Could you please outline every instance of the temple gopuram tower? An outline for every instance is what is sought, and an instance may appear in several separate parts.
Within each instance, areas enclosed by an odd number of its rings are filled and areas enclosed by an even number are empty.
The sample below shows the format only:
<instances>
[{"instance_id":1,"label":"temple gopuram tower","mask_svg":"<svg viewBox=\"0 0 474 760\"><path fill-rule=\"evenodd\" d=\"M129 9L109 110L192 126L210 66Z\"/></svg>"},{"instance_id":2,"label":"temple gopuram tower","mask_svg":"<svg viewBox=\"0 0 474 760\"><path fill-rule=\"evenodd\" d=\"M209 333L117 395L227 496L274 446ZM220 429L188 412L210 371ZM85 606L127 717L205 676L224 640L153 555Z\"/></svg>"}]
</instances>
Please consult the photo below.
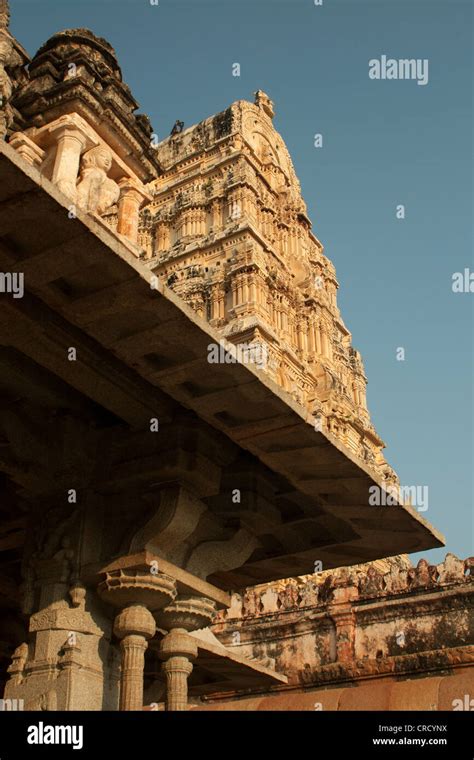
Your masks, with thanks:
<instances>
[{"instance_id":1,"label":"temple gopuram tower","mask_svg":"<svg viewBox=\"0 0 474 760\"><path fill-rule=\"evenodd\" d=\"M337 280L334 266L324 254L322 245L313 232L295 171L285 143L273 126L274 103L260 90L255 93L255 102L237 101L226 110L186 129L174 128L171 135L156 146L156 155L162 170L159 177L148 185L153 200L143 206L140 216L139 240L150 268L225 339L235 345L248 347L247 354L279 385L314 416L315 425L335 435L349 449L392 484L397 478L382 456L383 443L371 423L366 401L366 378L360 353L351 346L351 335L337 307Z\"/></svg>"}]
</instances>

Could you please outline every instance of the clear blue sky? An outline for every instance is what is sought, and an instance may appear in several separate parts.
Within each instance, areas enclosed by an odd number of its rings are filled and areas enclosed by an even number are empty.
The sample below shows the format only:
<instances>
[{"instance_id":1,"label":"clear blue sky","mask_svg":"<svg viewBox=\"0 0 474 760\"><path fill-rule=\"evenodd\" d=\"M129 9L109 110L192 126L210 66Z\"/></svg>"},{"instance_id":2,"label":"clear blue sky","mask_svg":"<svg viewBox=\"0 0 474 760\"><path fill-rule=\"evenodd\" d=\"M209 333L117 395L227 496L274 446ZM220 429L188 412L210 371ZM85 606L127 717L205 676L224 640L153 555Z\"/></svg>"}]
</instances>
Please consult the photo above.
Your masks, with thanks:
<instances>
[{"instance_id":1,"label":"clear blue sky","mask_svg":"<svg viewBox=\"0 0 474 760\"><path fill-rule=\"evenodd\" d=\"M368 401L375 426L387 444L386 456L399 474L402 484L429 486L429 510L422 514L447 536L447 549L463 557L474 553L473 488L473 293L454 294L451 289L452 272L473 269L472 196L472 3L468 0L324 0L321 8L311 0L163 0L153 7L148 0L12 0L12 31L31 54L53 33L69 27L86 27L109 40L116 49L125 80L162 140L178 117L187 126L221 110L236 99L250 99L257 88L265 89L276 103L275 125L288 145L316 233L336 267L340 284L339 305L354 342L363 355L369 380ZM382 56L429 59L429 83L421 87L414 81L374 81L368 78L368 61ZM323 133L323 149L313 148L313 134ZM426 553L433 562L443 559L445 549ZM405 204L406 218L400 221L395 214L397 204ZM405 362L396 361L396 347L405 348ZM241 77L232 77L232 63L241 64Z\"/></svg>"}]
</instances>

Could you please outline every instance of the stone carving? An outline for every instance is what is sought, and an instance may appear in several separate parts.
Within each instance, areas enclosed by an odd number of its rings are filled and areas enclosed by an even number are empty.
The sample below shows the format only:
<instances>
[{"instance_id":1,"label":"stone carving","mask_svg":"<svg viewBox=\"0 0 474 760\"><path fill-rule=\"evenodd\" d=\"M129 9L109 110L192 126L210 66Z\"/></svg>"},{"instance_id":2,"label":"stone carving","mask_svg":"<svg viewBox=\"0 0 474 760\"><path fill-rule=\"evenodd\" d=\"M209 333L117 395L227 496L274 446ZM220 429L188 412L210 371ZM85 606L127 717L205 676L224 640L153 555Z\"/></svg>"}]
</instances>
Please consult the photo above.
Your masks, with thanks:
<instances>
[{"instance_id":1,"label":"stone carving","mask_svg":"<svg viewBox=\"0 0 474 760\"><path fill-rule=\"evenodd\" d=\"M236 102L225 111L164 140L156 148L156 155L166 172L150 185L152 200L140 213L150 215L158 244L152 252L153 229L143 236L149 267L159 276L203 318L208 320L235 343L255 340L262 330L274 336L272 364L263 368L302 406L321 409L322 429L335 435L369 468L392 484L397 478L381 454L384 445L371 424L365 396L366 379L361 355L351 346L351 337L343 324L337 305L337 282L335 270L312 233L300 187L286 145L272 126L273 104L268 95L258 89L254 103ZM203 269L201 280L192 282L180 275L190 266ZM262 242L247 243L249 226L258 231ZM189 162L191 155L201 157L194 170ZM238 255L230 256L230 240ZM245 244L245 251L239 252L239 244ZM211 256L215 268L207 266Z\"/></svg>"},{"instance_id":2,"label":"stone carving","mask_svg":"<svg viewBox=\"0 0 474 760\"><path fill-rule=\"evenodd\" d=\"M11 681L14 685L20 684L22 681L25 668L28 658L28 646L25 641L14 650L11 660L11 663L7 669L7 671L10 675Z\"/></svg>"},{"instance_id":3,"label":"stone carving","mask_svg":"<svg viewBox=\"0 0 474 760\"><path fill-rule=\"evenodd\" d=\"M159 166L151 139L152 129L147 115L135 113L138 106L123 78L113 47L104 39L83 28L65 30L54 35L41 46L28 67L28 78L14 95L14 106L20 113L27 112L28 126L39 123L47 125L62 108L64 113L74 112L79 98L84 105L89 125L97 134L113 136L114 149L128 165L134 175L144 182L156 177L159 171Z\"/></svg>"},{"instance_id":4,"label":"stone carving","mask_svg":"<svg viewBox=\"0 0 474 760\"><path fill-rule=\"evenodd\" d=\"M86 589L81 582L76 582L69 588L69 595L71 599L72 606L81 610L85 610L86 593Z\"/></svg>"},{"instance_id":5,"label":"stone carving","mask_svg":"<svg viewBox=\"0 0 474 760\"><path fill-rule=\"evenodd\" d=\"M300 597L300 605L302 608L316 605L318 602L319 593L319 589L318 584L310 580L301 586L299 591Z\"/></svg>"},{"instance_id":6,"label":"stone carving","mask_svg":"<svg viewBox=\"0 0 474 760\"><path fill-rule=\"evenodd\" d=\"M192 552L185 565L186 570L195 574L200 577L206 578L218 569L231 569L238 566L250 557L252 553L259 545L258 539L242 528L226 541L209 541L199 544Z\"/></svg>"},{"instance_id":7,"label":"stone carving","mask_svg":"<svg viewBox=\"0 0 474 760\"><path fill-rule=\"evenodd\" d=\"M105 580L100 583L98 589L99 596L108 603L116 607L125 607L126 605L137 604L145 606L152 611L159 609L176 598L176 583L173 578L163 573L153 574L148 569L142 570L132 570L128 571L118 570L107 572Z\"/></svg>"},{"instance_id":8,"label":"stone carving","mask_svg":"<svg viewBox=\"0 0 474 760\"><path fill-rule=\"evenodd\" d=\"M248 588L245 592L243 599L242 612L243 617L253 616L251 617L258 615L258 598L257 591L252 588Z\"/></svg>"},{"instance_id":9,"label":"stone carving","mask_svg":"<svg viewBox=\"0 0 474 760\"><path fill-rule=\"evenodd\" d=\"M278 607L281 609L295 609L298 605L299 595L298 590L298 586L297 582L292 579L291 580L278 595Z\"/></svg>"},{"instance_id":10,"label":"stone carving","mask_svg":"<svg viewBox=\"0 0 474 760\"><path fill-rule=\"evenodd\" d=\"M401 568L397 563L392 563L389 572L384 576L385 588L388 593L396 593L404 590L407 588L408 578L408 570Z\"/></svg>"},{"instance_id":11,"label":"stone carving","mask_svg":"<svg viewBox=\"0 0 474 760\"><path fill-rule=\"evenodd\" d=\"M0 0L0 28L6 28L9 26L10 18L10 12L8 0Z\"/></svg>"},{"instance_id":12,"label":"stone carving","mask_svg":"<svg viewBox=\"0 0 474 760\"><path fill-rule=\"evenodd\" d=\"M366 677L392 675L429 673L458 664L466 667L474 662L470 636L466 641L470 609L468 584L472 585L473 576L464 574L474 566L473 557L463 561L451 554L436 568L423 559L414 567L410 567L408 558L402 556L367 564L277 582L247 589L244 594L243 612L239 621L238 609L232 597L235 613L230 617L218 615L211 629L227 647L242 639L244 655L264 660L267 655L275 657L275 667L284 671L292 683L300 685L317 685L344 683ZM437 624L440 615L450 618L448 641ZM276 609L269 609L275 596L279 599ZM387 596L391 603L391 613L387 615ZM453 593L457 593L457 602L453 605ZM303 612L309 605L315 608Z\"/></svg>"},{"instance_id":13,"label":"stone carving","mask_svg":"<svg viewBox=\"0 0 474 760\"><path fill-rule=\"evenodd\" d=\"M436 567L421 559L416 568L410 567L401 558L395 557L387 561L385 571L372 564L350 568L345 567L312 576L296 579L291 578L274 584L247 588L242 599L239 594L232 594L232 614L219 612L216 620L256 617L269 614L278 614L308 607L353 601L357 598L358 592L364 597L373 597L388 596L407 592L412 589L429 588L447 583L462 583L472 576L465 573L474 569L474 561L471 557L464 561L448 553L444 562Z\"/></svg>"},{"instance_id":14,"label":"stone carving","mask_svg":"<svg viewBox=\"0 0 474 760\"><path fill-rule=\"evenodd\" d=\"M268 95L261 90L257 90L254 94L255 98L255 105L264 110L265 113L272 119L274 115L274 105Z\"/></svg>"},{"instance_id":15,"label":"stone carving","mask_svg":"<svg viewBox=\"0 0 474 760\"><path fill-rule=\"evenodd\" d=\"M383 575L375 569L372 565L368 570L366 576L362 578L359 584L359 587L361 595L375 596L382 592L384 587L384 582Z\"/></svg>"},{"instance_id":16,"label":"stone carving","mask_svg":"<svg viewBox=\"0 0 474 760\"><path fill-rule=\"evenodd\" d=\"M276 612L278 609L278 601L279 597L278 593L275 588L270 585L266 587L260 595L259 602L259 607L262 614L266 614Z\"/></svg>"},{"instance_id":17,"label":"stone carving","mask_svg":"<svg viewBox=\"0 0 474 760\"><path fill-rule=\"evenodd\" d=\"M120 194L119 186L107 176L112 164L112 156L109 150L101 146L97 146L86 152L82 157L80 179L77 185L77 201L79 206L90 213L103 214L118 201Z\"/></svg>"},{"instance_id":18,"label":"stone carving","mask_svg":"<svg viewBox=\"0 0 474 760\"><path fill-rule=\"evenodd\" d=\"M416 567L408 571L409 584L410 588L419 588L432 586L436 582L438 573L436 566L429 565L426 559L420 559Z\"/></svg>"},{"instance_id":19,"label":"stone carving","mask_svg":"<svg viewBox=\"0 0 474 760\"><path fill-rule=\"evenodd\" d=\"M51 689L26 702L25 709L29 711L55 711L57 708L57 693L55 689Z\"/></svg>"},{"instance_id":20,"label":"stone carving","mask_svg":"<svg viewBox=\"0 0 474 760\"><path fill-rule=\"evenodd\" d=\"M437 580L439 584L447 583L464 579L467 560L461 560L455 555L451 553L448 553L443 563L437 566L438 577Z\"/></svg>"},{"instance_id":21,"label":"stone carving","mask_svg":"<svg viewBox=\"0 0 474 760\"><path fill-rule=\"evenodd\" d=\"M209 626L215 614L215 602L204 597L199 598L188 595L180 595L178 598L162 609L155 613L155 620L160 628L168 631L175 628L191 631Z\"/></svg>"}]
</instances>

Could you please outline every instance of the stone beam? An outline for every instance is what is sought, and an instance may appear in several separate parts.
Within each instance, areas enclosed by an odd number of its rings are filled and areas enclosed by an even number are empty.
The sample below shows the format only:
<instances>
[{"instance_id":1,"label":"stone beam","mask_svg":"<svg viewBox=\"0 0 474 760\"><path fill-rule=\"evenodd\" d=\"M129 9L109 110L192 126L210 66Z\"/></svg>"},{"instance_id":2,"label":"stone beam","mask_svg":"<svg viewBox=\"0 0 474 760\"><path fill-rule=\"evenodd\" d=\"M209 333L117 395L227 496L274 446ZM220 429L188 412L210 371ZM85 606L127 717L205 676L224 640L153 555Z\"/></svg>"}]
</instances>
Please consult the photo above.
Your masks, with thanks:
<instances>
[{"instance_id":1,"label":"stone beam","mask_svg":"<svg viewBox=\"0 0 474 760\"><path fill-rule=\"evenodd\" d=\"M91 563L81 568L81 577L88 583L97 583L105 573L109 573L119 569L128 570L136 568L151 568L157 562L158 571L175 578L179 594L201 596L208 598L216 602L217 608L225 608L230 606L231 597L228 593L197 577L155 554L147 551L136 553L118 558L106 563L101 562Z\"/></svg>"},{"instance_id":2,"label":"stone beam","mask_svg":"<svg viewBox=\"0 0 474 760\"><path fill-rule=\"evenodd\" d=\"M126 367L185 407L194 411L203 420L252 454L277 475L284 477L295 491L312 501L317 517L321 512L321 504L342 529L343 541L337 534L325 538L329 567L341 562L346 564L410 550L414 543L419 551L441 545L444 539L413 509L399 502L391 507L397 520L381 520L379 541L373 541L373 521L366 522L365 508L358 518L345 519L343 507L368 506L369 487L384 488L377 473L329 434L317 432L309 413L268 377L249 364L208 364L208 345L220 341L219 333L202 320L174 294L160 282L136 256L136 250L99 222L79 212L75 220L69 220L63 196L31 166L6 145L1 145L0 168L3 180L0 192L0 203L22 193L23 215L30 223L9 232L9 245L19 254L20 264L71 236L71 223L88 230L88 239L95 252L94 263L78 274L60 276L61 288L30 280L26 287L52 309L111 353ZM96 316L82 308L74 312L76 299L93 297L98 282L102 283L102 309ZM36 238L31 229L47 216L55 223L48 225L47 242ZM116 285L125 282L134 281L126 288L131 297L123 305L114 295ZM152 346L140 338L140 333L149 334L153 330ZM353 500L350 493L359 479L360 483ZM312 563L308 551L306 573L311 571ZM42 188L41 204L37 204L39 184ZM341 482L328 490L328 480ZM318 478L323 479L325 491L317 485ZM349 548L344 559L344 544ZM215 397L219 389L226 391ZM338 548L331 554L331 545Z\"/></svg>"}]
</instances>

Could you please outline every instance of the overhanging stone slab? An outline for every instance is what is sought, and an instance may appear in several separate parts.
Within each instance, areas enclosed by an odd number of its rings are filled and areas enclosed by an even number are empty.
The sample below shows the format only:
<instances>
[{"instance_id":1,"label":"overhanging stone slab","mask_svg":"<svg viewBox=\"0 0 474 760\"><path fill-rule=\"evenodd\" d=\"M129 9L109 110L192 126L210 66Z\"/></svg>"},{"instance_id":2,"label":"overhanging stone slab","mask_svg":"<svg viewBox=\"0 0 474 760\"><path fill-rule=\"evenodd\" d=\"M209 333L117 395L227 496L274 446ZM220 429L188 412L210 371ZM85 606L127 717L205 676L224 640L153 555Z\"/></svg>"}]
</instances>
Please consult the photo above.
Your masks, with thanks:
<instances>
[{"instance_id":1,"label":"overhanging stone slab","mask_svg":"<svg viewBox=\"0 0 474 760\"><path fill-rule=\"evenodd\" d=\"M108 362L111 357L123 371L151 390L162 394L196 413L201 419L244 448L313 503L316 516L322 512L333 521L332 532L340 525L341 542L333 532L334 540L295 554L284 553L265 568L265 561L248 561L248 580L259 570L261 583L267 571L272 578L278 564L280 577L310 570L315 560L324 558L326 568L409 551L417 551L443 545L443 538L413 509L400 503L390 507L372 507L368 502L370 486L384 487L374 472L351 454L334 436L316 431L309 413L263 373L246 364L208 364L208 345L219 342L220 336L154 276L139 259L139 249L110 231L105 224L79 211L75 220L68 217L69 201L7 145L0 146L0 205L6 203L18 210L19 224L8 226L2 240L2 262L5 270L27 273L25 289L80 336L94 342ZM84 379L82 391L107 407L108 393L106 385L98 389ZM126 404L115 402L113 412L127 420ZM10 296L1 297L7 308L21 311L19 302L13 304ZM48 219L47 236L38 236L35 231ZM56 358L52 369L63 373ZM48 361L45 355L37 358L40 364ZM121 394L137 394L122 387ZM34 351L33 341L24 351ZM247 573L238 573L241 583ZM141 422L147 417L145 404ZM62 245L69 252L62 256ZM34 262L43 261L44 269Z\"/></svg>"}]
</instances>

